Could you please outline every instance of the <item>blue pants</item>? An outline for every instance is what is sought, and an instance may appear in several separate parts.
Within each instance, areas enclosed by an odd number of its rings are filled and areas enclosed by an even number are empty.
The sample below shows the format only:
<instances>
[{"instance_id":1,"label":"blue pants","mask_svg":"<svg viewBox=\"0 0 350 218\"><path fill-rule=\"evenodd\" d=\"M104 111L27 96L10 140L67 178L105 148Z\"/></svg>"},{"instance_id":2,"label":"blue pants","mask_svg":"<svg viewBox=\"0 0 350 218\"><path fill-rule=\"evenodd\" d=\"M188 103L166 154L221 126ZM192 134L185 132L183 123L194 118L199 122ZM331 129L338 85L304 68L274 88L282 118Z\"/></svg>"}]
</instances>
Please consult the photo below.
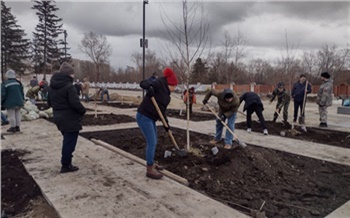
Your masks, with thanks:
<instances>
[{"instance_id":1,"label":"blue pants","mask_svg":"<svg viewBox=\"0 0 350 218\"><path fill-rule=\"evenodd\" d=\"M8 123L8 122L7 118L3 112L1 112L1 122L4 123Z\"/></svg>"},{"instance_id":2,"label":"blue pants","mask_svg":"<svg viewBox=\"0 0 350 218\"><path fill-rule=\"evenodd\" d=\"M146 157L147 165L150 166L154 164L154 159L157 142L157 128L155 122L155 121L144 115L138 112L137 111L136 117L137 123L141 130L146 140L146 145L147 143L146 150Z\"/></svg>"},{"instance_id":3,"label":"blue pants","mask_svg":"<svg viewBox=\"0 0 350 218\"><path fill-rule=\"evenodd\" d=\"M216 131L215 140L217 141L221 140L221 138L223 130L224 125L223 125L219 119L216 119ZM229 117L227 117L227 125L233 132L235 128L235 122L237 115L237 113L235 113ZM225 139L225 144L227 144L232 145L233 135L228 131L230 130L226 130ZM226 120L226 119L222 121L225 122Z\"/></svg>"},{"instance_id":4,"label":"blue pants","mask_svg":"<svg viewBox=\"0 0 350 218\"><path fill-rule=\"evenodd\" d=\"M61 132L63 136L62 155L61 162L62 166L66 167L70 165L71 165L72 161L73 153L75 149L76 146L79 133L79 131L77 132Z\"/></svg>"},{"instance_id":5,"label":"blue pants","mask_svg":"<svg viewBox=\"0 0 350 218\"><path fill-rule=\"evenodd\" d=\"M107 96L107 101L110 101L110 98L108 90L104 91L102 91L101 94L101 101L103 101L103 97L105 93Z\"/></svg>"}]
</instances>

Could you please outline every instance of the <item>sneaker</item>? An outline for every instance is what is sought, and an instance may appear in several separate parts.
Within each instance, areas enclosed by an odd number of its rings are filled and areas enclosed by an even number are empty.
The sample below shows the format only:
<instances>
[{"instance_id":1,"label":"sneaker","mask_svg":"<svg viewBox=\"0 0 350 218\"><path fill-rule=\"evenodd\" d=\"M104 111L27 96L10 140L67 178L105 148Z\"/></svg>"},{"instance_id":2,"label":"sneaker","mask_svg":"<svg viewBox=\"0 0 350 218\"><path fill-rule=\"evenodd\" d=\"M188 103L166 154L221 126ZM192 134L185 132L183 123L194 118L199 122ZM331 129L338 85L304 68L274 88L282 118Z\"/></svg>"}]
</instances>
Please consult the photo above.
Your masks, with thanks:
<instances>
[{"instance_id":1,"label":"sneaker","mask_svg":"<svg viewBox=\"0 0 350 218\"><path fill-rule=\"evenodd\" d=\"M266 129L263 130L264 135L268 135L268 130Z\"/></svg>"},{"instance_id":2,"label":"sneaker","mask_svg":"<svg viewBox=\"0 0 350 218\"><path fill-rule=\"evenodd\" d=\"M247 131L249 133L251 133L252 132L251 128L248 128Z\"/></svg>"},{"instance_id":3,"label":"sneaker","mask_svg":"<svg viewBox=\"0 0 350 218\"><path fill-rule=\"evenodd\" d=\"M78 171L79 169L78 167L74 166L72 164L68 166L62 166L61 169L60 173L65 173Z\"/></svg>"},{"instance_id":4,"label":"sneaker","mask_svg":"<svg viewBox=\"0 0 350 218\"><path fill-rule=\"evenodd\" d=\"M214 139L209 142L211 144L216 144L221 140L216 140Z\"/></svg>"},{"instance_id":5,"label":"sneaker","mask_svg":"<svg viewBox=\"0 0 350 218\"><path fill-rule=\"evenodd\" d=\"M20 128L21 127L17 126L15 127L17 132L20 132Z\"/></svg>"},{"instance_id":6,"label":"sneaker","mask_svg":"<svg viewBox=\"0 0 350 218\"><path fill-rule=\"evenodd\" d=\"M17 127L10 127L7 131L7 132L14 133L17 131L16 128Z\"/></svg>"}]
</instances>

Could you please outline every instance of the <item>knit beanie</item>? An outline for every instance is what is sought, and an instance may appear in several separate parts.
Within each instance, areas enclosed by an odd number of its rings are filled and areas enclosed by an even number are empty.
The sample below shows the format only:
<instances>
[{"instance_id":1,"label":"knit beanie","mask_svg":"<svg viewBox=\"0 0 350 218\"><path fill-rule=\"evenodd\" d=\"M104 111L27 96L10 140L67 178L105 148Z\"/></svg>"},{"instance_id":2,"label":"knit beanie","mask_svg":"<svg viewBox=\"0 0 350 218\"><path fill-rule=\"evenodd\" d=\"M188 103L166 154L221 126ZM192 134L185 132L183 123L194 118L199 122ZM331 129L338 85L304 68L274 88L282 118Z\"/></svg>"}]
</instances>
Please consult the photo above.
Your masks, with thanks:
<instances>
[{"instance_id":1,"label":"knit beanie","mask_svg":"<svg viewBox=\"0 0 350 218\"><path fill-rule=\"evenodd\" d=\"M167 68L165 68L163 73L165 78L167 79L167 81L168 85L173 86L177 86L178 82L177 78L176 77L176 76L172 70L173 69Z\"/></svg>"},{"instance_id":2,"label":"knit beanie","mask_svg":"<svg viewBox=\"0 0 350 218\"><path fill-rule=\"evenodd\" d=\"M59 72L67 75L71 75L74 74L74 69L71 65L66 62L63 62L61 66L60 67Z\"/></svg>"},{"instance_id":3,"label":"knit beanie","mask_svg":"<svg viewBox=\"0 0 350 218\"><path fill-rule=\"evenodd\" d=\"M327 79L331 78L330 77L330 74L327 72L323 72L321 75L321 77L323 77Z\"/></svg>"},{"instance_id":4,"label":"knit beanie","mask_svg":"<svg viewBox=\"0 0 350 218\"><path fill-rule=\"evenodd\" d=\"M11 77L11 79L15 79L16 77L16 76L15 72L11 69L7 71L5 75L6 77L10 79Z\"/></svg>"}]
</instances>

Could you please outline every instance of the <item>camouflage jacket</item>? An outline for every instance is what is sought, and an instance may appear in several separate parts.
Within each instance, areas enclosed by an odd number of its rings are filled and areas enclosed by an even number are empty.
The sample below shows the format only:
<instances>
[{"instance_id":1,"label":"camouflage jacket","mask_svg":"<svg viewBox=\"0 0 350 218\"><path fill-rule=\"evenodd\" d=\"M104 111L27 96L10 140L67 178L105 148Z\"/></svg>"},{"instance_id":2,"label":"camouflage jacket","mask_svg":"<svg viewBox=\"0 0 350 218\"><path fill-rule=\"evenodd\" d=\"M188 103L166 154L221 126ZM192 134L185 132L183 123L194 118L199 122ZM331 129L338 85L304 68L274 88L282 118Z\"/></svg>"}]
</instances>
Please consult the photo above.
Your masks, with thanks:
<instances>
[{"instance_id":1,"label":"camouflage jacket","mask_svg":"<svg viewBox=\"0 0 350 218\"><path fill-rule=\"evenodd\" d=\"M329 79L325 81L324 82L320 87L318 92L317 95L316 103L321 106L331 106L332 104L333 84L333 80L331 79Z\"/></svg>"}]
</instances>

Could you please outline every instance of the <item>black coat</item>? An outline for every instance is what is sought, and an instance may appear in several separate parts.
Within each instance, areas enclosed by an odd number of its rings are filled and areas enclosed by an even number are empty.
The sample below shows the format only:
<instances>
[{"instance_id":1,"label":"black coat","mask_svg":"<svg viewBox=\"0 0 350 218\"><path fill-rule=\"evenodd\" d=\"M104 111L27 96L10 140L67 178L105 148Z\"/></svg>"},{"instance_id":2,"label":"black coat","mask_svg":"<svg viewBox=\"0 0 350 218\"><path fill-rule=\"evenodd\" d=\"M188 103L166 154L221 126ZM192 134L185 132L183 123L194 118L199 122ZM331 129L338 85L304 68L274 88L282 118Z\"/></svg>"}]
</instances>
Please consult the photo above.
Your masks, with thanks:
<instances>
[{"instance_id":1,"label":"black coat","mask_svg":"<svg viewBox=\"0 0 350 218\"><path fill-rule=\"evenodd\" d=\"M240 104L243 101L245 101L244 109L243 111L247 110L247 108L251 107L249 106L257 105L261 105L263 108L263 105L260 98L256 93L252 92L248 92L244 93L244 94L240 96Z\"/></svg>"},{"instance_id":2,"label":"black coat","mask_svg":"<svg viewBox=\"0 0 350 218\"><path fill-rule=\"evenodd\" d=\"M48 96L48 105L53 108L53 116L54 122L57 126L60 131L65 132L76 132L82 129L81 123L83 116L86 112L85 107L81 103L76 89L73 84L73 78L65 74L59 73L55 73L51 78Z\"/></svg>"},{"instance_id":3,"label":"black coat","mask_svg":"<svg viewBox=\"0 0 350 218\"><path fill-rule=\"evenodd\" d=\"M164 117L166 117L165 114L166 109L171 100L170 95L171 94L165 77L160 77L162 78L157 79L152 82L148 79L141 81L140 85L142 89L147 89L151 86L153 86L154 92L154 97ZM138 108L138 112L150 118L155 121L159 120L160 118L158 114L156 109L153 104L150 97L147 94Z\"/></svg>"}]
</instances>

